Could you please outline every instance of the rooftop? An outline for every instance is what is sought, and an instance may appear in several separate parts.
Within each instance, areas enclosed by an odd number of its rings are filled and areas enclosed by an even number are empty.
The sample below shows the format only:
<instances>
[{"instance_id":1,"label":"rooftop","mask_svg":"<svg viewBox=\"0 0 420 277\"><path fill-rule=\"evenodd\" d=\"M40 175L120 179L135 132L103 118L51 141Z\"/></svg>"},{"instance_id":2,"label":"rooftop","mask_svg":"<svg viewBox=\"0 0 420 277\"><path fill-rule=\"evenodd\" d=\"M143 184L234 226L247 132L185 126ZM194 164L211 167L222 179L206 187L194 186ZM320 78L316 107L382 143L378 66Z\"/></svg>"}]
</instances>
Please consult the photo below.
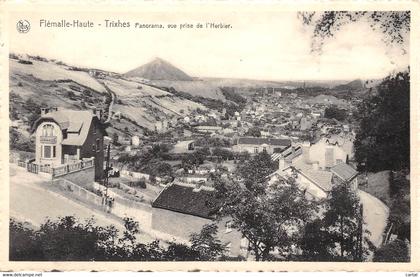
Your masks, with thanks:
<instances>
[{"instance_id":1,"label":"rooftop","mask_svg":"<svg viewBox=\"0 0 420 277\"><path fill-rule=\"evenodd\" d=\"M79 111L64 109L59 110L55 110L44 114L35 122L35 128L43 121L53 121L58 124L61 130L67 130L67 137L62 142L63 145L83 145L88 135L92 120L96 115L89 110Z\"/></svg>"},{"instance_id":2,"label":"rooftop","mask_svg":"<svg viewBox=\"0 0 420 277\"><path fill-rule=\"evenodd\" d=\"M358 171L357 171L352 167L349 165L345 163L339 163L330 169L332 173L333 173L338 176L338 177L344 181L349 181L353 179L354 177L358 175Z\"/></svg>"},{"instance_id":3,"label":"rooftop","mask_svg":"<svg viewBox=\"0 0 420 277\"><path fill-rule=\"evenodd\" d=\"M200 217L209 219L213 219L213 214L219 207L219 202L216 198L215 191L205 190L206 189L196 190L195 188L176 184L173 184L164 189L154 201L152 204L152 208L159 208L181 213Z\"/></svg>"},{"instance_id":4,"label":"rooftop","mask_svg":"<svg viewBox=\"0 0 420 277\"><path fill-rule=\"evenodd\" d=\"M264 144L276 146L283 146L287 147L291 145L291 143L290 139L286 139L268 138L248 137L242 137L238 139L238 144L249 144L260 145Z\"/></svg>"}]
</instances>

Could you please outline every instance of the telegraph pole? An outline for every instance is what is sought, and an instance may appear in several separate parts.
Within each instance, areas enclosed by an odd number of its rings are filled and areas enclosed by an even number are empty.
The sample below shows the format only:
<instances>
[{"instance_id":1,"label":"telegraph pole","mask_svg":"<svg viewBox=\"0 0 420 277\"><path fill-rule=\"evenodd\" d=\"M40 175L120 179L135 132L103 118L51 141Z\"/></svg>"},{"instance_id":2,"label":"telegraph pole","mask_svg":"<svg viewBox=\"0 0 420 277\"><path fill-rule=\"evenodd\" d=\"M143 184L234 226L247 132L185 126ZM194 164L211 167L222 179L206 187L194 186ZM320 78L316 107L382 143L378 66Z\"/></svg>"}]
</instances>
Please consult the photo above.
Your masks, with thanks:
<instances>
[{"instance_id":1,"label":"telegraph pole","mask_svg":"<svg viewBox=\"0 0 420 277\"><path fill-rule=\"evenodd\" d=\"M108 197L108 193L109 179L109 169L110 151L110 144L108 144L107 149L106 167L105 172L105 180L104 184L106 188L105 191L105 199L109 198Z\"/></svg>"}]
</instances>

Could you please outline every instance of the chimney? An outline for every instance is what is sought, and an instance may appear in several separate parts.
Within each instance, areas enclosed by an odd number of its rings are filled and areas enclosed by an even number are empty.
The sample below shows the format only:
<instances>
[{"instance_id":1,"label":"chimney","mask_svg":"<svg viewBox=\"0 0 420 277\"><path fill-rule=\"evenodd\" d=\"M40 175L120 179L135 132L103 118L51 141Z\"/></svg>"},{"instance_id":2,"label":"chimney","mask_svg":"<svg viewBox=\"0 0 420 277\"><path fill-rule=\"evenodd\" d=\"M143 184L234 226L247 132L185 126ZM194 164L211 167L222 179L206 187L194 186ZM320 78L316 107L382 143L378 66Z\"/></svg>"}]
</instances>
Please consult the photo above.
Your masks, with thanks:
<instances>
[{"instance_id":1,"label":"chimney","mask_svg":"<svg viewBox=\"0 0 420 277\"><path fill-rule=\"evenodd\" d=\"M49 113L49 108L41 108L41 116L45 115L45 114Z\"/></svg>"},{"instance_id":2,"label":"chimney","mask_svg":"<svg viewBox=\"0 0 420 277\"><path fill-rule=\"evenodd\" d=\"M303 158L305 162L309 162L310 160L310 142L306 141L302 144L302 148Z\"/></svg>"},{"instance_id":3,"label":"chimney","mask_svg":"<svg viewBox=\"0 0 420 277\"><path fill-rule=\"evenodd\" d=\"M100 120L102 117L102 109L99 109L95 107L93 108L92 109L92 113Z\"/></svg>"},{"instance_id":4,"label":"chimney","mask_svg":"<svg viewBox=\"0 0 420 277\"><path fill-rule=\"evenodd\" d=\"M279 160L279 170L280 172L285 169L286 165L284 157L280 157Z\"/></svg>"}]
</instances>

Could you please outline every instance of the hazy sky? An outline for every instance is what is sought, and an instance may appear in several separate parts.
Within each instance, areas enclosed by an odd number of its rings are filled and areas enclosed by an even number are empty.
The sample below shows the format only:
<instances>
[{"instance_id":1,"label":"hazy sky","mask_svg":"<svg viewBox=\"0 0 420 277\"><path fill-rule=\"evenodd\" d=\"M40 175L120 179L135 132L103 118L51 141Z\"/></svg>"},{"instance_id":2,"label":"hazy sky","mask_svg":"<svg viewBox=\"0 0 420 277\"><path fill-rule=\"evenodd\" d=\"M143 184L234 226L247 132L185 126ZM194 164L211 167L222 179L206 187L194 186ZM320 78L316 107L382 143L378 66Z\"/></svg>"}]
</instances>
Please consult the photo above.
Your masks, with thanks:
<instances>
[{"instance_id":1,"label":"hazy sky","mask_svg":"<svg viewBox=\"0 0 420 277\"><path fill-rule=\"evenodd\" d=\"M384 47L379 34L373 32L364 22L348 26L339 32L335 38L327 41L322 55L318 56L310 54L311 30L304 29L294 12L263 11L257 10L238 11L237 6L233 9L210 14L204 10L193 12L162 13L142 12L129 14L83 13L62 14L58 13L19 13L10 16L10 48L12 52L33 54L61 60L69 64L103 69L123 73L158 57L165 59L192 76L203 77L225 77L278 80L381 78L397 68L402 68L408 65L409 55L401 56L398 51ZM232 24L233 28L225 30L208 29L178 30L163 29L104 28L105 19L135 22L148 23L175 23L222 22ZM62 28L39 28L40 18L53 21L78 19L82 21L89 20L103 25L92 29ZM31 22L31 30L25 34L18 33L15 27L17 20L24 18Z\"/></svg>"}]
</instances>

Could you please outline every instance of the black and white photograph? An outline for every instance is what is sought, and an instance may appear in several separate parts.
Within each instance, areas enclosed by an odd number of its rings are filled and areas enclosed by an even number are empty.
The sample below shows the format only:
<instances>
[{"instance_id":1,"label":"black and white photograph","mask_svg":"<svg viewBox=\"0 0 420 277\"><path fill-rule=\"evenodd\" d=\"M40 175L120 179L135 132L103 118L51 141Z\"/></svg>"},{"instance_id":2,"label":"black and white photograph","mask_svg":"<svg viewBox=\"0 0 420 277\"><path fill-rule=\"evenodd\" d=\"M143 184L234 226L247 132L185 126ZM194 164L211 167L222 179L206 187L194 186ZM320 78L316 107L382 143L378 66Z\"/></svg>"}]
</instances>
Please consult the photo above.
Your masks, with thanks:
<instances>
[{"instance_id":1,"label":"black and white photograph","mask_svg":"<svg viewBox=\"0 0 420 277\"><path fill-rule=\"evenodd\" d=\"M293 262L298 267L300 262L412 263L412 209L410 159L410 45L412 12L402 6L395 10L349 9L308 9L303 5L283 10L265 3L248 2L242 6L224 3L224 9L215 7L166 13L156 8L116 11L58 10L8 11L8 104L9 145L8 166L8 250L9 262L208 262L244 264L248 262Z\"/></svg>"}]
</instances>

